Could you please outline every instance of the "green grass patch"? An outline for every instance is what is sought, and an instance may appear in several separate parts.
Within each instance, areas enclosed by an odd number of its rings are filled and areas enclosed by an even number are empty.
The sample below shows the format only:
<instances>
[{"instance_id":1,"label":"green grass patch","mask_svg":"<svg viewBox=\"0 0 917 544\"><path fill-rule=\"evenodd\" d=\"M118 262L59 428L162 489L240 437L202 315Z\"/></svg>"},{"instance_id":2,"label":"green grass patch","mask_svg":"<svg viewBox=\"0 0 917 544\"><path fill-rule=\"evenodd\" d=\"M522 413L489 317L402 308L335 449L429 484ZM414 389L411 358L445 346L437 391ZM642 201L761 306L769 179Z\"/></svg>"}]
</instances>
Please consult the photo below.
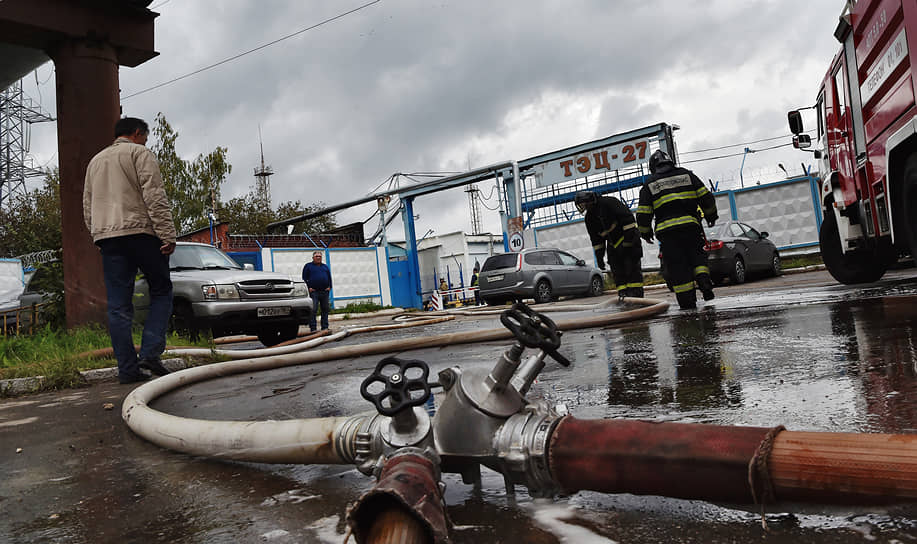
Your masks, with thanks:
<instances>
[{"instance_id":1,"label":"green grass patch","mask_svg":"<svg viewBox=\"0 0 917 544\"><path fill-rule=\"evenodd\" d=\"M81 357L81 354L110 347L112 342L106 330L98 326L81 327L70 330L63 330L47 326L31 335L7 336L0 337L0 379L7 379L37 376L45 376L45 383L42 389L57 389L76 386L84 383L78 371L118 366L115 360L111 355L93 358ZM167 344L174 346L190 346L212 348L212 340L208 339L193 343L187 339L171 333L167 338ZM141 332L139 328L133 332L135 345L140 343Z\"/></svg>"},{"instance_id":2,"label":"green grass patch","mask_svg":"<svg viewBox=\"0 0 917 544\"><path fill-rule=\"evenodd\" d=\"M381 305L369 302L362 302L358 303L350 303L346 306L342 308L332 308L329 314L350 314L369 313L379 311L385 309L390 309L394 307L390 306L381 306Z\"/></svg>"},{"instance_id":3,"label":"green grass patch","mask_svg":"<svg viewBox=\"0 0 917 544\"><path fill-rule=\"evenodd\" d=\"M823 264L823 259L819 253L813 254L785 256L781 256L781 269L790 269Z\"/></svg>"}]
</instances>

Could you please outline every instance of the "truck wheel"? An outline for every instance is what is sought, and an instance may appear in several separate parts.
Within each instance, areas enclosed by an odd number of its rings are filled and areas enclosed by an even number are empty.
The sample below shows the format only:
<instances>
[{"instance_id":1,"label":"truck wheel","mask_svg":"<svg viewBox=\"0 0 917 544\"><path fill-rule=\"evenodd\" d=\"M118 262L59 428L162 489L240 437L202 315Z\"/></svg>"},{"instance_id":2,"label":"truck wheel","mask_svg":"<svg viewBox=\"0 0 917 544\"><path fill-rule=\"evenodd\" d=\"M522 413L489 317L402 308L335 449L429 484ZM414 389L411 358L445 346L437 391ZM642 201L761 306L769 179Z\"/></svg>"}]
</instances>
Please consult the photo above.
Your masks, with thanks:
<instances>
[{"instance_id":1,"label":"truck wheel","mask_svg":"<svg viewBox=\"0 0 917 544\"><path fill-rule=\"evenodd\" d=\"M553 297L552 288L550 284L547 280L542 279L535 285L534 299L536 303L543 303L550 302Z\"/></svg>"},{"instance_id":2,"label":"truck wheel","mask_svg":"<svg viewBox=\"0 0 917 544\"><path fill-rule=\"evenodd\" d=\"M297 337L299 328L299 324L286 324L273 327L267 327L261 330L258 334L258 338L265 346L270 347L286 341L291 340Z\"/></svg>"},{"instance_id":3,"label":"truck wheel","mask_svg":"<svg viewBox=\"0 0 917 544\"><path fill-rule=\"evenodd\" d=\"M833 211L829 209L826 213L819 234L820 249L823 261L830 274L840 283L847 284L869 283L879 280L887 269L886 261L877 257L874 253L865 251L842 253L841 243L836 220Z\"/></svg>"},{"instance_id":4,"label":"truck wheel","mask_svg":"<svg viewBox=\"0 0 917 544\"><path fill-rule=\"evenodd\" d=\"M169 329L174 332L182 336L185 336L193 342L197 342L200 338L199 329L195 323L193 312L190 303L181 300L173 302L173 312L170 320Z\"/></svg>"}]
</instances>

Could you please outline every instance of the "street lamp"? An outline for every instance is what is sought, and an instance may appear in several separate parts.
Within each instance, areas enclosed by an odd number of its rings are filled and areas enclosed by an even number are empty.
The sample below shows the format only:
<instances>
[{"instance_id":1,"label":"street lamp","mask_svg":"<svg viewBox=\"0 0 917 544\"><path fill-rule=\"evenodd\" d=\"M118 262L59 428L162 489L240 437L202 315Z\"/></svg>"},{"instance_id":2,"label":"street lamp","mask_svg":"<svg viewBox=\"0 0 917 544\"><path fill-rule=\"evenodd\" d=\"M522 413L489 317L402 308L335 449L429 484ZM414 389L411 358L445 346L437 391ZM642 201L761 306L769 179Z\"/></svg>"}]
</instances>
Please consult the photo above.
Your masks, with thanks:
<instances>
[{"instance_id":1,"label":"street lamp","mask_svg":"<svg viewBox=\"0 0 917 544\"><path fill-rule=\"evenodd\" d=\"M756 152L746 146L743 155L743 159L742 164L740 168L740 179L741 187L744 188L744 183L743 172L745 161L747 154Z\"/></svg>"}]
</instances>

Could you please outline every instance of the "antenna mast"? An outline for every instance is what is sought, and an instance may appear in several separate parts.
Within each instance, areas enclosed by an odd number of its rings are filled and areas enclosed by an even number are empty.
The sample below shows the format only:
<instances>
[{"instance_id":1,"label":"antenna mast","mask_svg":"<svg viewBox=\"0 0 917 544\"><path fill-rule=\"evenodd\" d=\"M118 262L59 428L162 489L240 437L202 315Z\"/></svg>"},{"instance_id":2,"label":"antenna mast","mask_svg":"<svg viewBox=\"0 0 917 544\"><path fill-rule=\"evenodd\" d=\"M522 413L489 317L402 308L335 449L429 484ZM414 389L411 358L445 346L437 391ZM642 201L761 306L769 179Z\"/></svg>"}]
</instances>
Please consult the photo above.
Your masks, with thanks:
<instances>
[{"instance_id":1,"label":"antenna mast","mask_svg":"<svg viewBox=\"0 0 917 544\"><path fill-rule=\"evenodd\" d=\"M270 176L275 174L271 167L265 165L263 149L263 143L261 135L261 129L259 124L259 142L261 154L261 166L254 169L254 175L256 178L256 197L267 206L268 209L271 209Z\"/></svg>"},{"instance_id":2,"label":"antenna mast","mask_svg":"<svg viewBox=\"0 0 917 544\"><path fill-rule=\"evenodd\" d=\"M482 229L481 218L479 189L477 184L470 184L464 191L468 194L469 200L472 234L476 235L481 233Z\"/></svg>"}]
</instances>

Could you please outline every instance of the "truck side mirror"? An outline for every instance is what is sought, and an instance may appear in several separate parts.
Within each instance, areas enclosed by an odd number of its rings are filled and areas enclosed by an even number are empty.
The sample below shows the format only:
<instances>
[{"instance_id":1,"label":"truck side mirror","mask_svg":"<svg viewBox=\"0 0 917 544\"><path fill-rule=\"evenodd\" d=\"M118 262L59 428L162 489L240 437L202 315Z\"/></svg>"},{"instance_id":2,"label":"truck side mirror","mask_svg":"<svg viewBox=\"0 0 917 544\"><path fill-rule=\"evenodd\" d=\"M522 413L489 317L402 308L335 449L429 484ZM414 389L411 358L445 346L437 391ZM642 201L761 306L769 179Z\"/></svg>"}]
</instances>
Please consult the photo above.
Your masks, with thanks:
<instances>
[{"instance_id":1,"label":"truck side mirror","mask_svg":"<svg viewBox=\"0 0 917 544\"><path fill-rule=\"evenodd\" d=\"M806 149L811 147L811 137L806 134L797 134L793 136L793 146L798 149Z\"/></svg>"},{"instance_id":2,"label":"truck side mirror","mask_svg":"<svg viewBox=\"0 0 917 544\"><path fill-rule=\"evenodd\" d=\"M787 113L790 131L797 135L803 132L804 129L801 115L798 110L794 110Z\"/></svg>"}]
</instances>

